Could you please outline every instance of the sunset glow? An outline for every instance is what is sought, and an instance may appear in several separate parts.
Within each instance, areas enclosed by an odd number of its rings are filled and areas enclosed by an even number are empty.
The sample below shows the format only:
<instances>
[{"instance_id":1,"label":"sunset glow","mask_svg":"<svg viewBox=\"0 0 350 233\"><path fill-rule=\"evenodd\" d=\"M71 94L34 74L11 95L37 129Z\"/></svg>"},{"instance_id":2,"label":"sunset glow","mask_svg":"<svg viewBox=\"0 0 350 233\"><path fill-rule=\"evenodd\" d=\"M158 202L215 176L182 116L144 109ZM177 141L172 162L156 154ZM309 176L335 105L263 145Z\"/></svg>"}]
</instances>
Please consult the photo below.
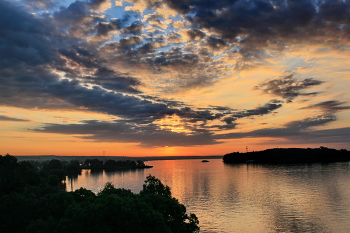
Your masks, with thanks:
<instances>
[{"instance_id":1,"label":"sunset glow","mask_svg":"<svg viewBox=\"0 0 350 233\"><path fill-rule=\"evenodd\" d=\"M82 1L30 0L7 1L0 0L0 41L0 154L23 155L99 155L120 156L158 156L223 155L234 151L259 150L278 147L324 147L350 149L350 2L346 0L285 0L242 0L232 1L156 0L152 1L134 0L86 0Z\"/></svg>"}]
</instances>

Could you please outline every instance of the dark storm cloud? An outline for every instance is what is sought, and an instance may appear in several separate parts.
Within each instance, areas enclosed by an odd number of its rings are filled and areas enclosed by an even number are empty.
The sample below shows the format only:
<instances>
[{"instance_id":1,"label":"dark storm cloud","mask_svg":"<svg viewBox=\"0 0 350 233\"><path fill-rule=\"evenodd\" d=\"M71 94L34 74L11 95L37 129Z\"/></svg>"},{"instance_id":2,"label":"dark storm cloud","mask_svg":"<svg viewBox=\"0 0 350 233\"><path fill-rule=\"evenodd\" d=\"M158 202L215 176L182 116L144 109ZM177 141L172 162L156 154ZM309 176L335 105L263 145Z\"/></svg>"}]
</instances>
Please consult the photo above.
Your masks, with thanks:
<instances>
[{"instance_id":1,"label":"dark storm cloud","mask_svg":"<svg viewBox=\"0 0 350 233\"><path fill-rule=\"evenodd\" d=\"M312 127L324 125L331 122L336 121L336 116L329 114L325 115L320 115L315 117L307 118L301 120L293 121L286 123L283 127L277 128L265 128L252 131L248 132L238 133L231 133L223 134L215 136L216 139L237 139L249 137L249 138L262 137L267 137L284 138L288 140L292 140L304 138L302 139L308 140L311 134L317 135L317 131L308 129Z\"/></svg>"},{"instance_id":2,"label":"dark storm cloud","mask_svg":"<svg viewBox=\"0 0 350 233\"><path fill-rule=\"evenodd\" d=\"M79 138L92 140L100 142L113 142L136 143L140 143L140 145L145 147L168 146L182 146L205 145L217 144L220 143L214 140L210 132L205 131L191 135L188 135L184 133L178 133L167 130L162 130L156 124L140 125L132 124L124 121L108 122L101 122L92 120L94 121L85 121L80 124L70 124L66 125L54 124L49 124L39 129L33 131L40 132L55 133L79 135Z\"/></svg>"},{"instance_id":3,"label":"dark storm cloud","mask_svg":"<svg viewBox=\"0 0 350 233\"><path fill-rule=\"evenodd\" d=\"M323 83L323 81L318 80L311 78L307 78L303 80L298 80L293 73L286 76L282 76L274 79L268 80L262 83L255 87L256 90L262 90L264 94L269 94L281 97L285 99L290 102L295 98L299 96L315 95L319 92L303 93L301 91L308 88L319 85Z\"/></svg>"},{"instance_id":4,"label":"dark storm cloud","mask_svg":"<svg viewBox=\"0 0 350 233\"><path fill-rule=\"evenodd\" d=\"M350 109L350 106L341 106L347 102L342 102L335 100L331 100L329 101L325 101L320 103L314 104L300 109L320 109L325 112L328 112L333 113L338 111Z\"/></svg>"},{"instance_id":5,"label":"dark storm cloud","mask_svg":"<svg viewBox=\"0 0 350 233\"><path fill-rule=\"evenodd\" d=\"M29 120L24 119L14 118L2 115L0 115L0 121L8 121L23 122L28 122Z\"/></svg>"}]
</instances>

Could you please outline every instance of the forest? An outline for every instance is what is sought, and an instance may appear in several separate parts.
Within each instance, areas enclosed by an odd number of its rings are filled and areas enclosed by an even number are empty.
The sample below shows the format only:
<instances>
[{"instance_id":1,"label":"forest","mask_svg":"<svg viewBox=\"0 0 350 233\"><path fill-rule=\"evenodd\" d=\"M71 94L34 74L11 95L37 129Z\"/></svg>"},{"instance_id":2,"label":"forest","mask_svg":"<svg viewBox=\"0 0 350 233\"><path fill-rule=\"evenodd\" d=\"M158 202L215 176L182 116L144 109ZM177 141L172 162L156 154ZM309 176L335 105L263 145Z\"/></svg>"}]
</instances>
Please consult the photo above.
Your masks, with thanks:
<instances>
[{"instance_id":1,"label":"forest","mask_svg":"<svg viewBox=\"0 0 350 233\"><path fill-rule=\"evenodd\" d=\"M261 151L256 151L244 153L235 152L224 155L223 160L226 163L267 163L271 164L276 163L284 164L295 163L326 163L333 162L350 161L350 152L345 149L338 150L325 147L321 146L320 148L278 148L268 149Z\"/></svg>"},{"instance_id":2,"label":"forest","mask_svg":"<svg viewBox=\"0 0 350 233\"><path fill-rule=\"evenodd\" d=\"M78 233L131 233L135 232L156 233L180 233L199 232L199 221L195 214L187 214L185 206L172 196L170 188L152 175L148 175L142 189L138 194L126 189L115 188L112 183L106 183L103 189L96 194L89 190L81 188L69 193L61 189L61 185L67 173L77 171L78 165L77 161L70 161L64 168L59 160L50 160L39 167L28 161L18 162L16 157L8 154L4 156L0 155L0 232L49 233L73 232Z\"/></svg>"}]
</instances>

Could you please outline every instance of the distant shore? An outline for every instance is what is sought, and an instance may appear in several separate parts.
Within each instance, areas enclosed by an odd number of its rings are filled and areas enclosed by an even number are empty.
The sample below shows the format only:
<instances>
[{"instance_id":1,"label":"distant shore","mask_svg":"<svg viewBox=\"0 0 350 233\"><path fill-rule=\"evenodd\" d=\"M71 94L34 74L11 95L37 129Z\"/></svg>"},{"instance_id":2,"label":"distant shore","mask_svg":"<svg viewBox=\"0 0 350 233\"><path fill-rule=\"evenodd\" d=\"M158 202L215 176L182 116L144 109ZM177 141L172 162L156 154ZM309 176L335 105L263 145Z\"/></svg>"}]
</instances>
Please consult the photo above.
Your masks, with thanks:
<instances>
[{"instance_id":1,"label":"distant shore","mask_svg":"<svg viewBox=\"0 0 350 233\"><path fill-rule=\"evenodd\" d=\"M268 149L261 151L256 151L244 153L235 152L224 155L223 160L226 163L245 163L268 164L281 164L304 163L324 163L337 162L350 161L350 152L345 149L338 150L325 147L321 147L319 148L278 148Z\"/></svg>"},{"instance_id":2,"label":"distant shore","mask_svg":"<svg viewBox=\"0 0 350 233\"><path fill-rule=\"evenodd\" d=\"M222 159L223 157L222 155L204 156L152 156L146 157L112 156L71 156L49 155L16 155L18 156L14 156L19 160L17 161L42 161L56 159L63 160L61 161L80 160L84 161L87 159L97 159L105 161L112 159L113 160L140 160L145 161L166 160L172 160L193 159Z\"/></svg>"}]
</instances>

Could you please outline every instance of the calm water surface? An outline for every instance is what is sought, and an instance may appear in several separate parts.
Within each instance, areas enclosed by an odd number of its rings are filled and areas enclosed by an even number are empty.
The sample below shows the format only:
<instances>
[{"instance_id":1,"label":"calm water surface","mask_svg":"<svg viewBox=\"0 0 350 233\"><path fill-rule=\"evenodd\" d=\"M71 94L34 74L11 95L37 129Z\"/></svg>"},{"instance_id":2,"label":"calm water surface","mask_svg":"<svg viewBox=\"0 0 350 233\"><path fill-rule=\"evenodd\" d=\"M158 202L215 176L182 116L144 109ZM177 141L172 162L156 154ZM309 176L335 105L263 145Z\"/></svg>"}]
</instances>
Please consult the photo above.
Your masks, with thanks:
<instances>
[{"instance_id":1,"label":"calm water surface","mask_svg":"<svg viewBox=\"0 0 350 233\"><path fill-rule=\"evenodd\" d=\"M251 164L231 165L224 164L221 159L210 159L208 163L202 163L201 160L193 160L167 160L146 162L147 166L153 164L154 168L129 171L107 172L103 171L94 173L88 170L83 170L82 175L74 180L70 180L67 184L67 189L74 190L83 187L96 192L102 189L106 182L112 182L116 187L129 189L136 193L140 191L147 175L151 174L157 177L165 184L171 187L172 195L187 207L187 212L196 214L200 222L201 232L226 233L243 232L247 233L262 232L334 232L338 233L350 232L350 163L299 165L255 165Z\"/></svg>"}]
</instances>

